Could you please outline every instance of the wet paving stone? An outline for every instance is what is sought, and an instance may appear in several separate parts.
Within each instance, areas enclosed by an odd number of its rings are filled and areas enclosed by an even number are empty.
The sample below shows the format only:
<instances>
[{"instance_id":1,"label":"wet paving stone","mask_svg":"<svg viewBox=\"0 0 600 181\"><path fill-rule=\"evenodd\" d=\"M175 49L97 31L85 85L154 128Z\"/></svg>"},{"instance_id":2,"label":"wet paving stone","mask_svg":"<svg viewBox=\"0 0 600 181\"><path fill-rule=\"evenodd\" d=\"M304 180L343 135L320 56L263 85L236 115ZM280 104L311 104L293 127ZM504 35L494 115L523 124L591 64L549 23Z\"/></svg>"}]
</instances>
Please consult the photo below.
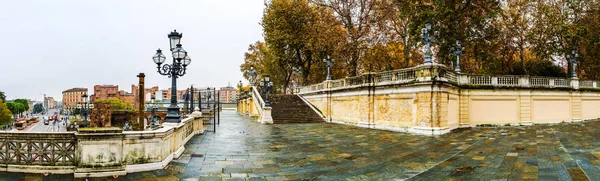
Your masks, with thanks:
<instances>
[{"instance_id":1,"label":"wet paving stone","mask_svg":"<svg viewBox=\"0 0 600 181\"><path fill-rule=\"evenodd\" d=\"M134 173L111 180L293 180L481 180L600 180L600 121L524 126L459 129L440 136L425 136L327 123L263 125L232 111L222 111L221 125L217 125L216 133L209 132L194 137L187 144L181 157L171 162L165 169L148 172ZM73 175L51 175L11 173L0 172L0 180L72 180ZM104 177L91 180L109 180Z\"/></svg>"}]
</instances>

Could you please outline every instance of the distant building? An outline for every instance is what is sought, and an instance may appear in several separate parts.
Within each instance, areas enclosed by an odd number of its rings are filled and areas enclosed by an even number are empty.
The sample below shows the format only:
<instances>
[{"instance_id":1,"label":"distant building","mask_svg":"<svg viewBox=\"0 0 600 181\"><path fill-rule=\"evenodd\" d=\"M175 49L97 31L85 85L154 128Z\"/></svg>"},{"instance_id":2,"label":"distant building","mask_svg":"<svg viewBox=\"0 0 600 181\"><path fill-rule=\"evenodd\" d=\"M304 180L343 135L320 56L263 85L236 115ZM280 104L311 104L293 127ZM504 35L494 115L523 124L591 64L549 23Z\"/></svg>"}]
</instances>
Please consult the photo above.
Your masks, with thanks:
<instances>
[{"instance_id":1,"label":"distant building","mask_svg":"<svg viewBox=\"0 0 600 181\"><path fill-rule=\"evenodd\" d=\"M139 91L139 87L135 85L131 85L131 92L127 92L124 90L119 90L118 85L95 85L94 88L94 95L91 96L91 100L94 101L101 99L116 98L122 101L127 104L129 104L137 108L139 104L138 97ZM146 94L154 95L159 89L157 85L153 87L144 89Z\"/></svg>"},{"instance_id":2,"label":"distant building","mask_svg":"<svg viewBox=\"0 0 600 181\"><path fill-rule=\"evenodd\" d=\"M95 84L93 93L90 97L91 102L94 102L99 99L118 98L119 91L118 89L118 85L96 85Z\"/></svg>"},{"instance_id":3,"label":"distant building","mask_svg":"<svg viewBox=\"0 0 600 181\"><path fill-rule=\"evenodd\" d=\"M233 87L229 86L225 87L220 88L219 93L220 102L225 103L235 103L237 100L237 94L238 90Z\"/></svg>"},{"instance_id":4,"label":"distant building","mask_svg":"<svg viewBox=\"0 0 600 181\"><path fill-rule=\"evenodd\" d=\"M169 88L165 90L160 90L162 91L162 95L161 96L163 100L171 100L171 88ZM177 94L176 97L177 100L184 100L184 96L186 92L185 88L184 90L177 90L176 93Z\"/></svg>"},{"instance_id":5,"label":"distant building","mask_svg":"<svg viewBox=\"0 0 600 181\"><path fill-rule=\"evenodd\" d=\"M150 101L151 96L155 96L156 100L160 98L156 97L156 93L159 89L159 87L158 86L154 86L150 88L145 88L144 93L144 101L142 102L146 102ZM139 104L138 97L139 91L139 87L135 85L131 85L132 89L132 93L134 97L134 99L133 106L137 108Z\"/></svg>"},{"instance_id":6,"label":"distant building","mask_svg":"<svg viewBox=\"0 0 600 181\"><path fill-rule=\"evenodd\" d=\"M69 89L62 92L62 97L63 109L72 110L76 108L77 103L82 102L83 102L82 96L85 94L87 94L88 90L87 88L71 88L73 89ZM47 102L43 103L46 104L46 103Z\"/></svg>"}]
</instances>

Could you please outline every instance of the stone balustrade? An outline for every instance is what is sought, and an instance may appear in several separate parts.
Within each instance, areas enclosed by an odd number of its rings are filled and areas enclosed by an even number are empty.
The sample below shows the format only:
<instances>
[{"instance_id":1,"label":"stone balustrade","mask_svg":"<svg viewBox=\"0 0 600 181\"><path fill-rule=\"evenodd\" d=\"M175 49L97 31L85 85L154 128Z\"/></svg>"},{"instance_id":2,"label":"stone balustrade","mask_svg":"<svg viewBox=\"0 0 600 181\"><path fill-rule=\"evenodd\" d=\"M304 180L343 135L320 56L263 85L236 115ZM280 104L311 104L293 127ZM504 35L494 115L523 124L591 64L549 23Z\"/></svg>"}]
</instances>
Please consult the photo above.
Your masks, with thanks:
<instances>
[{"instance_id":1,"label":"stone balustrade","mask_svg":"<svg viewBox=\"0 0 600 181\"><path fill-rule=\"evenodd\" d=\"M240 98L238 104L238 112L243 115L253 116L258 118L258 121L264 124L273 124L271 113L272 108L268 106L265 106L265 103L258 91L258 88L252 86L249 91L249 95Z\"/></svg>"},{"instance_id":2,"label":"stone balustrade","mask_svg":"<svg viewBox=\"0 0 600 181\"><path fill-rule=\"evenodd\" d=\"M411 132L425 134L442 134L456 128L480 125L524 125L536 123L554 123L564 121L577 121L600 118L600 112L596 111L600 105L600 81L583 81L573 78L502 75L481 75L457 73L440 64L426 64L410 68L376 73L368 73L357 76L323 82L298 88L295 92L307 100L330 121L380 129Z\"/></svg>"},{"instance_id":3,"label":"stone balustrade","mask_svg":"<svg viewBox=\"0 0 600 181\"><path fill-rule=\"evenodd\" d=\"M128 173L162 169L172 160L179 157L184 151L184 146L194 135L202 133L208 126L202 124L212 117L206 116L194 118L190 117L183 119L181 123L165 123L158 129L146 131L124 131L119 128L84 128L74 132L57 133L37 132L0 132L0 157L0 162L6 166L0 171L34 173L73 174L77 177L102 177L118 175L124 175Z\"/></svg>"},{"instance_id":4,"label":"stone balustrade","mask_svg":"<svg viewBox=\"0 0 600 181\"><path fill-rule=\"evenodd\" d=\"M42 173L46 172L61 173L71 173L77 165L76 149L77 147L76 137L74 133L41 133L35 132L31 133L15 132L0 132L0 161L1 164L6 165L2 171L15 172L19 172L27 170L33 173Z\"/></svg>"},{"instance_id":5,"label":"stone balustrade","mask_svg":"<svg viewBox=\"0 0 600 181\"><path fill-rule=\"evenodd\" d=\"M441 81L463 86L482 86L528 88L570 88L574 89L585 88L600 88L600 81L580 81L576 79L553 77L502 75L487 75L465 74L456 73L441 65L422 65L422 66L376 73L367 73L357 76L323 82L298 88L295 92L299 94L304 94L314 92L347 89L368 86L381 86L408 83L416 83L420 81L429 81L433 78L437 81Z\"/></svg>"}]
</instances>

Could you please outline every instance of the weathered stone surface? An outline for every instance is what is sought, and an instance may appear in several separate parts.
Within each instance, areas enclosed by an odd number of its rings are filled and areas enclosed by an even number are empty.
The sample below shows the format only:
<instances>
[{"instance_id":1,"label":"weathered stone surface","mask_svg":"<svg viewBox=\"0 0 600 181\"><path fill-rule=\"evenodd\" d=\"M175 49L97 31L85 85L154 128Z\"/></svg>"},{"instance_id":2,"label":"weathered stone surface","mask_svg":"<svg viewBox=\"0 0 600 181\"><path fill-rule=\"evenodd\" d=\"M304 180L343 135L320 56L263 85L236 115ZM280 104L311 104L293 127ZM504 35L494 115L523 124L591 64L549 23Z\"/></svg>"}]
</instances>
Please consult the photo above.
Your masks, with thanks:
<instances>
[{"instance_id":1,"label":"weathered stone surface","mask_svg":"<svg viewBox=\"0 0 600 181\"><path fill-rule=\"evenodd\" d=\"M600 142L597 138L600 127L600 121L592 121L566 124L544 125L534 125L525 127L481 128L466 129L436 137L424 136L327 123L280 125L263 125L231 112L222 112L223 119L216 132L194 137L186 144L181 159L191 158L188 162L173 161L163 170L137 173L121 176L116 180L137 180L141 179L158 180L191 179L195 180L230 179L264 180L275 179L353 180L489 180L494 179L517 180L599 180L600 169L592 163L599 159L595 156ZM43 178L40 174L25 174L0 172L0 178L7 178L11 180ZM48 180L71 180L74 175L49 175ZM203 157L190 157L198 153Z\"/></svg>"}]
</instances>

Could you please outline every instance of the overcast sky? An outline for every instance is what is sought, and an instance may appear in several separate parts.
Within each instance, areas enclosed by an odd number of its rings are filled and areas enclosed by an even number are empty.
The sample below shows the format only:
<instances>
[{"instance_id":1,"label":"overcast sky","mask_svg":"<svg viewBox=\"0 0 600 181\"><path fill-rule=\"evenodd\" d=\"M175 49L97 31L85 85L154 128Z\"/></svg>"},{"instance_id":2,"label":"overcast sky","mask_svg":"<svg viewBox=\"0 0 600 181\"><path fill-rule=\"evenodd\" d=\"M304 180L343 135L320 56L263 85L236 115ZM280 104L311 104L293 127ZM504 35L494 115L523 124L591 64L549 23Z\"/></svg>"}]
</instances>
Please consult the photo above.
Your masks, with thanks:
<instances>
[{"instance_id":1,"label":"overcast sky","mask_svg":"<svg viewBox=\"0 0 600 181\"><path fill-rule=\"evenodd\" d=\"M262 30L259 24L264 6L264 0L93 0L29 0L25 1L4 1L0 7L0 91L6 92L7 99L24 98L43 100L43 93L60 100L62 91L74 87L87 87L91 93L95 84L117 84L121 90L131 91L131 84L138 84L137 74L141 72L146 73L146 87L157 85L162 89L170 88L172 79L158 74L156 67L151 58L157 48L168 50L169 46L167 34L176 29L184 34L181 43L192 59L186 75L178 79L178 89L183 89L191 84L198 86L226 86L229 82L234 86L243 77L238 67L243 61L243 55L249 44L262 39ZM170 53L166 53L167 59L171 59Z\"/></svg>"}]
</instances>

